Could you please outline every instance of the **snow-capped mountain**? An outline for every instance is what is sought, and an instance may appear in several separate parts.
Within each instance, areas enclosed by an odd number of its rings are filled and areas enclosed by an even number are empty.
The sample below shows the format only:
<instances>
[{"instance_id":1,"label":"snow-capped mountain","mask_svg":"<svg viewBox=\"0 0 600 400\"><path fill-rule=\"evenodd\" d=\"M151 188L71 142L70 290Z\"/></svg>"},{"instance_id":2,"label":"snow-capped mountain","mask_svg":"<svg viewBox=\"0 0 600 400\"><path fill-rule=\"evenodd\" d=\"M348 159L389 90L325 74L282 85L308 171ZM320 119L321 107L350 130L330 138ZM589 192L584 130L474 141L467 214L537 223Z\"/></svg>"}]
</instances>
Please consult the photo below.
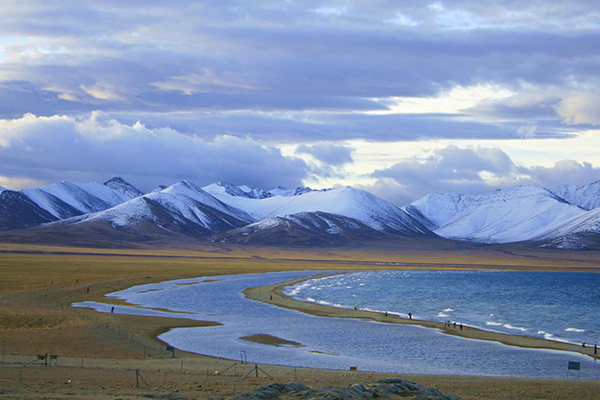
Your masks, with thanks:
<instances>
[{"instance_id":1,"label":"snow-capped mountain","mask_svg":"<svg viewBox=\"0 0 600 400\"><path fill-rule=\"evenodd\" d=\"M0 192L0 231L30 227L56 220L54 216L23 194L19 192L6 189Z\"/></svg>"},{"instance_id":2,"label":"snow-capped mountain","mask_svg":"<svg viewBox=\"0 0 600 400\"><path fill-rule=\"evenodd\" d=\"M571 204L578 206L586 210L591 210L600 207L600 181L596 181L586 185L562 185L555 188L552 192Z\"/></svg>"},{"instance_id":3,"label":"snow-capped mountain","mask_svg":"<svg viewBox=\"0 0 600 400\"><path fill-rule=\"evenodd\" d=\"M259 188L251 188L245 185L235 186L237 185L222 181L208 185L202 188L206 191L213 194L222 195L227 195L237 197L243 197L253 199L262 199L275 196L281 196L286 197L299 195L313 191L314 190L307 187L301 187L291 190L284 188L280 186L274 189L266 191Z\"/></svg>"},{"instance_id":4,"label":"snow-capped mountain","mask_svg":"<svg viewBox=\"0 0 600 400\"><path fill-rule=\"evenodd\" d=\"M600 208L596 208L564 223L535 238L534 240L545 243L545 246L550 247L574 249L586 248L594 245L600 236Z\"/></svg>"},{"instance_id":5,"label":"snow-capped mountain","mask_svg":"<svg viewBox=\"0 0 600 400\"><path fill-rule=\"evenodd\" d=\"M437 234L445 238L490 243L504 243L531 240L536 238L564 223L585 214L585 210L569 203L546 189L532 186L521 186L515 188L500 190L484 195L463 195L448 193L429 194L405 207L406 211L423 222L423 217L431 223L425 225L429 227Z\"/></svg>"},{"instance_id":6,"label":"snow-capped mountain","mask_svg":"<svg viewBox=\"0 0 600 400\"><path fill-rule=\"evenodd\" d=\"M8 190L1 191L5 197L0 200L4 220L13 219L10 224L5 224L0 230L9 229L24 228L40 224L107 209L135 197L139 191L128 184L133 189L128 193L97 182L83 183L74 183L64 181L37 188L28 188L17 192Z\"/></svg>"},{"instance_id":7,"label":"snow-capped mountain","mask_svg":"<svg viewBox=\"0 0 600 400\"><path fill-rule=\"evenodd\" d=\"M87 232L102 231L105 236L110 229L120 232L139 232L141 238L150 235L181 234L193 237L206 237L217 235L211 240L223 242L275 244L330 243L355 239L379 239L393 235L416 236L434 236L430 231L423 227L398 208L366 192L351 188L344 188L327 191L313 191L294 196L249 197L247 193L260 193L252 190L247 191L221 183L207 186L212 194L188 181L181 181L160 191L147 194L102 211L72 218L46 225L47 229L74 227Z\"/></svg>"},{"instance_id":8,"label":"snow-capped mountain","mask_svg":"<svg viewBox=\"0 0 600 400\"><path fill-rule=\"evenodd\" d=\"M252 244L291 245L341 244L358 240L369 240L390 238L383 233L373 229L362 223L353 219L337 215L320 212L302 212L296 214L280 217L268 218L222 234L214 236L211 240L219 242Z\"/></svg>"},{"instance_id":9,"label":"snow-capped mountain","mask_svg":"<svg viewBox=\"0 0 600 400\"><path fill-rule=\"evenodd\" d=\"M125 182L116 189L115 180L121 178L114 178L106 182L112 186L96 182L82 183L75 183L64 181L55 183L39 188L30 188L20 191L41 207L45 209L60 219L76 215L85 214L104 210L129 200L140 195L141 192Z\"/></svg>"},{"instance_id":10,"label":"snow-capped mountain","mask_svg":"<svg viewBox=\"0 0 600 400\"><path fill-rule=\"evenodd\" d=\"M223 191L214 191L212 187L207 187L210 193L222 201L245 211L259 221L264 219L294 215L300 213L311 213L320 212L348 218L358 221L376 231L398 234L411 235L431 235L431 232L401 209L365 191L349 187L345 187L321 191L313 191L305 192L300 195L286 196L273 196L261 199L254 199L242 196L235 196Z\"/></svg>"},{"instance_id":11,"label":"snow-capped mountain","mask_svg":"<svg viewBox=\"0 0 600 400\"><path fill-rule=\"evenodd\" d=\"M316 190L306 187L298 187L294 189L287 189L283 187L279 186L277 188L269 190L268 193L273 196L282 196L286 197L293 196L297 196L314 191ZM322 189L319 191L325 191L329 189Z\"/></svg>"},{"instance_id":12,"label":"snow-capped mountain","mask_svg":"<svg viewBox=\"0 0 600 400\"><path fill-rule=\"evenodd\" d=\"M219 242L286 245L345 244L361 240L403 238L442 238L483 243L504 243L530 241L536 245L567 248L600 247L600 181L580 186L560 186L551 191L536 186L523 186L496 191L482 195L467 195L451 193L432 193L401 209L367 192L350 187L316 190L308 188L264 190L220 181L202 188L186 180L144 194L121 178L113 178L102 184L97 182L83 183L59 182L47 186L16 191L5 189L0 191L0 231L15 238L24 232L36 241L66 237L77 238L82 244L87 238L96 237L96 242L117 241L177 240L183 236Z\"/></svg>"},{"instance_id":13,"label":"snow-capped mountain","mask_svg":"<svg viewBox=\"0 0 600 400\"><path fill-rule=\"evenodd\" d=\"M122 193L128 198L131 199L138 197L145 194L139 190L129 183L124 180L123 178L119 177L114 177L104 183L104 185L112 189Z\"/></svg>"},{"instance_id":14,"label":"snow-capped mountain","mask_svg":"<svg viewBox=\"0 0 600 400\"><path fill-rule=\"evenodd\" d=\"M164 189L160 193L169 195L175 199L175 201L181 198L188 198L212 208L218 211L236 218L247 223L256 222L253 218L244 211L219 200L198 186L188 181L181 181Z\"/></svg>"},{"instance_id":15,"label":"snow-capped mountain","mask_svg":"<svg viewBox=\"0 0 600 400\"><path fill-rule=\"evenodd\" d=\"M208 192L214 193L227 194L231 196L258 199L266 198L271 196L270 193L261 189L254 189L249 187L245 185L240 186L236 186L230 183L222 181L220 181L202 188Z\"/></svg>"},{"instance_id":16,"label":"snow-capped mountain","mask_svg":"<svg viewBox=\"0 0 600 400\"><path fill-rule=\"evenodd\" d=\"M137 197L108 209L102 211L68 219L46 225L50 230L58 226L63 227L75 226L79 229L92 227L106 231L107 227L117 230L135 232L145 236L152 232L169 233L178 233L190 236L205 236L237 228L255 221L254 219L242 211L221 202L213 197L197 186L187 181L181 181L162 190Z\"/></svg>"}]
</instances>

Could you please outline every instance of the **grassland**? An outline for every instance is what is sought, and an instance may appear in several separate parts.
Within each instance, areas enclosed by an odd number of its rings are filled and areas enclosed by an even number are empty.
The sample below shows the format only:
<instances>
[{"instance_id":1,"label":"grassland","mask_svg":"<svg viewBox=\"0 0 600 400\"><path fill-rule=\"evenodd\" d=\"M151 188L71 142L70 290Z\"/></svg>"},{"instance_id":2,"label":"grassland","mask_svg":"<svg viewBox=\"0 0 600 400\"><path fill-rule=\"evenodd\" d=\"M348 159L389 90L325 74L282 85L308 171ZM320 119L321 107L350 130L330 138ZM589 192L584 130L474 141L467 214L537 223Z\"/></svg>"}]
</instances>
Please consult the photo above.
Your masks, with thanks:
<instances>
[{"instance_id":1,"label":"grassland","mask_svg":"<svg viewBox=\"0 0 600 400\"><path fill-rule=\"evenodd\" d=\"M263 377L241 380L239 374L213 375L232 365L233 361L177 352L177 362L165 357L163 344L155 336L174 326L194 326L211 325L210 321L204 322L104 314L68 307L72 302L101 299L104 294L138 284L197 276L307 269L320 270L430 268L562 270L600 272L598 252L537 251L522 247L482 248L475 246L457 247L453 244L412 242L351 249L284 249L205 245L182 248L154 248L110 249L10 244L0 244L0 346L3 356L0 372L0 393L7 398L36 398L41 393L50 393L52 398L132 398L145 391L165 394L176 392L190 398L228 397L245 390L271 383ZM543 398L548 399L589 398L590 394L600 392L598 381L544 380L419 376L411 378L418 382L467 399ZM299 380L312 386L366 383L387 375L364 372L328 371L261 366L280 381ZM41 367L37 362L25 367L38 354L58 354L60 368ZM140 369L150 381L150 387L134 387L131 381L123 382L136 369Z\"/></svg>"}]
</instances>

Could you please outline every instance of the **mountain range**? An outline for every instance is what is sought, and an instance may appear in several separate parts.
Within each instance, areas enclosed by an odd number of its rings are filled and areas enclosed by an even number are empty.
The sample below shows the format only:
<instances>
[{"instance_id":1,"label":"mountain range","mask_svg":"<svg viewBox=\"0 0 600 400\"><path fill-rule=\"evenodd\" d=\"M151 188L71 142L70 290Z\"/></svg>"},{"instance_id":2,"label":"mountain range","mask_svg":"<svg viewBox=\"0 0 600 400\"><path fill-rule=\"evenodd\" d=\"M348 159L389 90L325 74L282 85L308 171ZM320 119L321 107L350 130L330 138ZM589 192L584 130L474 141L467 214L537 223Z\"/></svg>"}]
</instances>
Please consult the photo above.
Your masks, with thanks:
<instances>
[{"instance_id":1,"label":"mountain range","mask_svg":"<svg viewBox=\"0 0 600 400\"><path fill-rule=\"evenodd\" d=\"M304 187L289 190L281 187L269 190L218 182L202 187L184 180L145 194L118 176L103 183L94 182L86 183L57 182L47 186L16 191L0 188L0 240L44 242L68 241L72 243L148 242L182 240L203 240L213 242L278 245L346 245L370 240L427 239L442 238L455 241L494 244L525 242L534 246L576 249L600 247L600 181L580 186L563 185L551 190L533 186L521 186L479 195L469 195L450 193L432 193L402 208L396 206L363 190L350 187L316 190Z\"/></svg>"}]
</instances>

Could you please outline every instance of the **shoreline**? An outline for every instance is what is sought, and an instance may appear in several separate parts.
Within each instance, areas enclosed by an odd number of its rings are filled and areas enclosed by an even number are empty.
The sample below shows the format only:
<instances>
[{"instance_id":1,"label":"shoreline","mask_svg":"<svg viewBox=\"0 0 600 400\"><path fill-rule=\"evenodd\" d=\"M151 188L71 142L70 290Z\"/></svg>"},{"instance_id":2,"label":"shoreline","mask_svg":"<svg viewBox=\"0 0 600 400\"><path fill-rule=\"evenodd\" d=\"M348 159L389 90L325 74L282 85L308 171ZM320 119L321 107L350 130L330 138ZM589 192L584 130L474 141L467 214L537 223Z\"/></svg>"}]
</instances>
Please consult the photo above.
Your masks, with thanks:
<instances>
[{"instance_id":1,"label":"shoreline","mask_svg":"<svg viewBox=\"0 0 600 400\"><path fill-rule=\"evenodd\" d=\"M454 253L453 249L415 254L412 249L392 252L346 251L301 251L209 246L197 249L100 249L0 243L0 344L3 354L0 372L1 390L6 398L39 398L41 393L52 398L92 398L102 400L139 397L141 393L151 393L156 397L183 397L203 400L228 399L252 389L276 382L298 381L313 387L366 385L380 379L399 376L465 399L513 400L517 398L543 398L549 400L563 400L567 398L593 399L600 390L600 380L583 379L503 377L460 375L405 374L287 367L281 365L259 364L261 376L256 378L254 373L243 379L253 365L237 365L237 374L232 365L236 361L176 350L174 359L164 354L164 344L156 336L169 329L202 325L202 321L103 313L87 309L75 309L68 306L72 302L105 301L104 295L139 285L177 279L234 274L310 269L315 270L390 269L389 265L375 267L375 262L401 262L406 265L394 269L441 269L463 265L465 269L477 268L570 270L584 272L599 272L596 253L544 253L543 257L506 253ZM58 355L58 365L30 364L40 354ZM136 384L136 369L148 384L141 380L139 388ZM272 380L262 374L263 369L276 379ZM263 338L277 343L277 338Z\"/></svg>"},{"instance_id":2,"label":"shoreline","mask_svg":"<svg viewBox=\"0 0 600 400\"><path fill-rule=\"evenodd\" d=\"M526 336L501 333L463 325L463 329L456 325L445 326L444 322L403 318L395 314L385 314L373 311L346 309L298 300L283 294L285 288L311 279L328 276L324 274L317 274L311 277L296 279L260 287L249 288L243 291L244 296L249 299L266 303L320 317L359 319L382 323L405 325L415 325L430 329L435 329L445 334L473 340L479 340L497 342L505 345L525 348L564 351L578 353L599 360L600 354L594 354L594 347L580 345Z\"/></svg>"}]
</instances>

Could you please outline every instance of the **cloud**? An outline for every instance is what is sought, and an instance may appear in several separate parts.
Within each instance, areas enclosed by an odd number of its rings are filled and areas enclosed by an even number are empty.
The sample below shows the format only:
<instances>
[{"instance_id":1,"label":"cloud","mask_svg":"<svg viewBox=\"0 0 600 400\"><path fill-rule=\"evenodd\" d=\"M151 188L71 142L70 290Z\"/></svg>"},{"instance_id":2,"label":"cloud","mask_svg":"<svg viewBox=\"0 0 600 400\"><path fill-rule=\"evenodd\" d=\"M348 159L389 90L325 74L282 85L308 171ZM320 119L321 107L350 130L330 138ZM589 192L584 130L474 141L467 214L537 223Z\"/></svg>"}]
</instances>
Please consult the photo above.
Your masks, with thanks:
<instances>
[{"instance_id":1,"label":"cloud","mask_svg":"<svg viewBox=\"0 0 600 400\"><path fill-rule=\"evenodd\" d=\"M370 176L379 180L374 186L375 191L396 203L406 204L431 192L448 191L463 193L483 193L493 188L481 175L486 172L497 179L504 179L515 172L515 166L507 155L499 149L479 148L475 149L461 148L451 145L444 148L436 150L424 160L412 159L400 162L388 168L374 171ZM386 190L386 194L381 193Z\"/></svg>"},{"instance_id":2,"label":"cloud","mask_svg":"<svg viewBox=\"0 0 600 400\"><path fill-rule=\"evenodd\" d=\"M164 176L165 181L193 173L201 180L218 179L295 186L307 175L335 177L343 175L352 153L336 144L356 139L371 142L410 142L444 140L529 140L533 138L569 138L600 122L600 72L596 65L600 47L597 3L586 0L561 0L549 2L481 1L469 0L421 2L384 0L375 2L303 1L276 2L269 0L219 2L182 0L175 5L152 1L55 2L6 0L0 3L0 14L4 17L0 29L0 123L15 129L2 128L2 158L7 174L52 180L86 176L95 179L110 170L129 170L136 179ZM371 176L381 182L396 182L398 196L407 199L427 189L455 188L476 191L498 186L500 182L543 181L568 170L565 166L515 173L520 168L500 153L482 148L448 148L433 154L430 159L409 160ZM275 146L299 146L300 155L313 157L312 162L283 157ZM168 159L163 173L148 158ZM275 171L270 179L265 159ZM330 149L308 144L331 143ZM595 172L579 163L582 173ZM225 163L227 153L233 159L231 167ZM239 154L227 147L246 150ZM398 180L404 174L409 183Z\"/></svg>"},{"instance_id":3,"label":"cloud","mask_svg":"<svg viewBox=\"0 0 600 400\"><path fill-rule=\"evenodd\" d=\"M205 141L196 137L184 135L170 128L149 129L139 122L132 125L124 125L100 112L95 112L84 118L76 119L65 116L40 117L30 114L15 120L0 120L0 168L6 178L24 178L50 182L66 179L77 181L106 179L114 175L123 175L148 190L161 183L169 184L181 179L189 179L203 185L222 179L239 184L268 188L283 185L294 187L300 185L308 171L304 162L296 158L283 157L277 148L265 146L250 138L238 138L224 135L218 136L212 141Z\"/></svg>"},{"instance_id":4,"label":"cloud","mask_svg":"<svg viewBox=\"0 0 600 400\"><path fill-rule=\"evenodd\" d=\"M241 82L236 82L235 77L220 77L214 72L205 67L200 73L192 73L182 76L169 77L166 81L149 83L150 85L165 91L179 91L184 94L189 95L200 92L208 92L216 90L223 91L221 90L229 91L233 90L238 91L256 90L257 88Z\"/></svg>"},{"instance_id":5,"label":"cloud","mask_svg":"<svg viewBox=\"0 0 600 400\"><path fill-rule=\"evenodd\" d=\"M554 107L558 115L564 118L566 123L570 125L585 124L600 125L600 90L597 92L592 92L588 91L571 93L566 96Z\"/></svg>"},{"instance_id":6,"label":"cloud","mask_svg":"<svg viewBox=\"0 0 600 400\"><path fill-rule=\"evenodd\" d=\"M96 83L92 86L80 85L81 89L87 94L91 96L96 99L110 101L123 101L124 99L117 91L113 86L109 84ZM71 95L67 98L59 96L61 98L71 101L76 101L78 97Z\"/></svg>"},{"instance_id":7,"label":"cloud","mask_svg":"<svg viewBox=\"0 0 600 400\"><path fill-rule=\"evenodd\" d=\"M171 111L187 107L196 110L250 110L341 109L352 111L349 99L360 100L398 96L430 96L456 86L466 87L480 84L521 85L524 81L541 85L566 85L571 76L582 83L598 76L595 59L600 46L599 33L594 28L594 7L584 2L554 2L550 5L496 1L483 4L469 1L439 2L435 8L419 2L399 5L391 1L346 4L341 8L337 2L286 2L256 1L251 6L235 1L226 3L180 1L176 6L157 3L144 7L137 3L104 2L100 4L51 4L41 1L30 1L27 6L15 3L1 8L6 23L0 28L2 80L6 82L27 81L39 91L50 83L62 89L46 102L65 98L65 112L90 95L107 102L105 111L112 107L133 112L148 109ZM47 115L44 109L20 109L21 115L27 112ZM250 90L253 95L237 102L235 94L245 94ZM399 19L410 23L385 22Z\"/></svg>"},{"instance_id":8,"label":"cloud","mask_svg":"<svg viewBox=\"0 0 600 400\"><path fill-rule=\"evenodd\" d=\"M536 185L551 189L562 184L586 184L600 179L600 168L586 162L582 163L572 160L560 160L551 167L538 166L528 167L517 165L505 152L498 148L462 148L452 145L436 150L428 157L421 160L413 159L400 162L388 168L376 170L369 176L375 179L375 183L360 186L398 205L405 205L431 192L450 192L466 194L481 194L502 188L512 187L518 185Z\"/></svg>"},{"instance_id":9,"label":"cloud","mask_svg":"<svg viewBox=\"0 0 600 400\"><path fill-rule=\"evenodd\" d=\"M318 143L311 145L301 145L297 147L296 154L307 154L311 155L318 160L324 163L334 166L341 166L341 165L353 162L352 153L356 150L349 147L327 143Z\"/></svg>"},{"instance_id":10,"label":"cloud","mask_svg":"<svg viewBox=\"0 0 600 400\"><path fill-rule=\"evenodd\" d=\"M523 172L529 175L530 183L548 188L553 188L560 185L567 184L580 185L587 184L594 181L600 180L600 167L594 167L590 162L580 162L573 160L559 160L551 167L545 167L537 166L524 169Z\"/></svg>"}]
</instances>

